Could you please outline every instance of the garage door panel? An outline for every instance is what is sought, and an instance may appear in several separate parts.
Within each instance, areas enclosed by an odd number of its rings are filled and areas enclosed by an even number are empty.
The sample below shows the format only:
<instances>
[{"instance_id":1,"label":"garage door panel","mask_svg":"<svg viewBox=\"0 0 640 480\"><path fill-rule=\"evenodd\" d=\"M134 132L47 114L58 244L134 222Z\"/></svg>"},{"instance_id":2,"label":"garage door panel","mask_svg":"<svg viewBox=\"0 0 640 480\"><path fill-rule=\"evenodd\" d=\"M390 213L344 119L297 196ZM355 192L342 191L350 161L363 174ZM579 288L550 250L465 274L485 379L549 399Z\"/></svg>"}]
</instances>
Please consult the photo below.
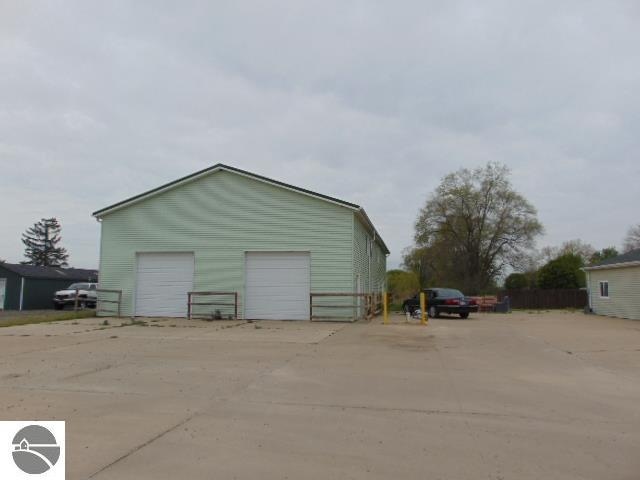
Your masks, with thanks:
<instances>
[{"instance_id":1,"label":"garage door panel","mask_svg":"<svg viewBox=\"0 0 640 480\"><path fill-rule=\"evenodd\" d=\"M309 288L309 284L291 283L287 282L279 285L254 283L251 287L260 287L259 290L254 290L253 293L255 295L261 295L274 294L285 293L294 290L302 292L308 292ZM272 282L274 281L272 278Z\"/></svg>"},{"instance_id":2,"label":"garage door panel","mask_svg":"<svg viewBox=\"0 0 640 480\"><path fill-rule=\"evenodd\" d=\"M187 292L193 290L194 262L194 257L192 253L138 253L136 300L136 316L152 316L185 317L187 313Z\"/></svg>"},{"instance_id":3,"label":"garage door panel","mask_svg":"<svg viewBox=\"0 0 640 480\"><path fill-rule=\"evenodd\" d=\"M278 319L305 320L309 318L310 266L310 254L306 252L248 252L246 256L246 296L245 317L251 319Z\"/></svg>"},{"instance_id":4,"label":"garage door panel","mask_svg":"<svg viewBox=\"0 0 640 480\"><path fill-rule=\"evenodd\" d=\"M271 280L274 275L278 275L283 280L288 280L292 283L309 283L309 279L307 277L308 273L308 269L299 269L295 270L289 269L275 269L271 270L263 269L252 271L252 280L255 282L259 282L266 283Z\"/></svg>"},{"instance_id":5,"label":"garage door panel","mask_svg":"<svg viewBox=\"0 0 640 480\"><path fill-rule=\"evenodd\" d=\"M282 268L272 269L260 268L262 269L253 270L252 275L252 280L255 282L268 283L272 280L274 275L276 275L283 280L287 280L291 283L309 283L308 274L308 268L303 268L290 269Z\"/></svg>"}]
</instances>

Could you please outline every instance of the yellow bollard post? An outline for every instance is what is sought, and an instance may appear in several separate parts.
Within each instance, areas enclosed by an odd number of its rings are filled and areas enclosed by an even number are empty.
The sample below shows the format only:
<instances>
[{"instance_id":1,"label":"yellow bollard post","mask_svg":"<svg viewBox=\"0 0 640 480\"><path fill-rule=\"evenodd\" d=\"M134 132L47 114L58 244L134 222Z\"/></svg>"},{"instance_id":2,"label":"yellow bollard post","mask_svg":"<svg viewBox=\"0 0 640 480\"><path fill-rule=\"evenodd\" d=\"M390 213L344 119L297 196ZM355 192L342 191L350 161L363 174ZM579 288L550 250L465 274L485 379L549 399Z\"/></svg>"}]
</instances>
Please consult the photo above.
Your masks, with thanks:
<instances>
[{"instance_id":1,"label":"yellow bollard post","mask_svg":"<svg viewBox=\"0 0 640 480\"><path fill-rule=\"evenodd\" d=\"M420 299L421 319L421 324L423 325L427 325L426 304L425 292L421 292L420 295Z\"/></svg>"},{"instance_id":2,"label":"yellow bollard post","mask_svg":"<svg viewBox=\"0 0 640 480\"><path fill-rule=\"evenodd\" d=\"M424 311L425 313L424 319L425 317L425 321L424 326L428 325L429 321L428 310L429 306L428 305L428 297L425 293L425 307Z\"/></svg>"},{"instance_id":3,"label":"yellow bollard post","mask_svg":"<svg viewBox=\"0 0 640 480\"><path fill-rule=\"evenodd\" d=\"M388 312L388 299L387 292L383 292L383 321L384 325L389 323Z\"/></svg>"}]
</instances>

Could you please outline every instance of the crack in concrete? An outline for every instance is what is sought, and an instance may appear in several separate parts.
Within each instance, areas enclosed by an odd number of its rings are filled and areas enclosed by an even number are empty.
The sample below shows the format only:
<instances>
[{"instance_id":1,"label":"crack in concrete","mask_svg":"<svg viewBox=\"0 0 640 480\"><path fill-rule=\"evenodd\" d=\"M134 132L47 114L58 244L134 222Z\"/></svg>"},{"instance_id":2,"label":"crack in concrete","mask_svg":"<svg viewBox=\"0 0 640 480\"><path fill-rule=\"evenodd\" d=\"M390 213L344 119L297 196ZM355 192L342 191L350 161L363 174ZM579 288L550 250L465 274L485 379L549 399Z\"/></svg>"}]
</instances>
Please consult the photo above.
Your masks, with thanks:
<instances>
[{"instance_id":1,"label":"crack in concrete","mask_svg":"<svg viewBox=\"0 0 640 480\"><path fill-rule=\"evenodd\" d=\"M591 353L631 353L640 352L640 349L632 348L634 349L609 349L587 350L575 350L572 352L576 354Z\"/></svg>"},{"instance_id":2,"label":"crack in concrete","mask_svg":"<svg viewBox=\"0 0 640 480\"><path fill-rule=\"evenodd\" d=\"M195 412L179 422L168 428L141 444L135 447L108 464L104 466L89 476L88 479L93 478L116 464L125 459L159 439L165 435L180 427L188 422L201 412Z\"/></svg>"},{"instance_id":3,"label":"crack in concrete","mask_svg":"<svg viewBox=\"0 0 640 480\"><path fill-rule=\"evenodd\" d=\"M104 366L103 366L71 375L66 377L61 378L60 380L66 380L75 379L83 376L92 374L107 370L115 367L119 365L113 364L109 364Z\"/></svg>"},{"instance_id":4,"label":"crack in concrete","mask_svg":"<svg viewBox=\"0 0 640 480\"><path fill-rule=\"evenodd\" d=\"M349 410L360 410L376 412L402 413L432 415L463 416L477 417L515 419L552 423L556 423L560 421L569 423L578 422L584 422L585 418L571 418L564 416L555 418L545 417L540 417L510 413L503 413L483 411L463 410L431 409L427 409L400 407L390 407L366 405L309 403L295 402L265 401L255 400L241 400L240 403L289 407L296 407L319 408ZM604 424L620 424L627 425L624 421L617 422L613 421L596 419L593 423ZM231 401L231 399L221 399L221 401Z\"/></svg>"},{"instance_id":5,"label":"crack in concrete","mask_svg":"<svg viewBox=\"0 0 640 480\"><path fill-rule=\"evenodd\" d=\"M4 389L22 390L33 391L43 391L59 393L82 393L102 395L124 395L139 396L143 397L149 395L141 393L126 391L117 391L95 390L78 389L58 388L53 388L46 386L39 385L31 386L26 386L8 385L0 385Z\"/></svg>"},{"instance_id":6,"label":"crack in concrete","mask_svg":"<svg viewBox=\"0 0 640 480\"><path fill-rule=\"evenodd\" d=\"M102 337L98 338L95 338L88 340L76 342L70 344L57 346L47 349L35 349L26 351L18 352L12 355L13 358L23 355L26 355L34 353L40 353L51 352L57 350L62 350L68 348L76 347L77 346L109 339L108 337Z\"/></svg>"},{"instance_id":7,"label":"crack in concrete","mask_svg":"<svg viewBox=\"0 0 640 480\"><path fill-rule=\"evenodd\" d=\"M91 479L151 444L169 433L184 425L197 416L204 414L212 408L217 403L231 401L226 397L220 398L213 395L210 399L211 403L188 416L179 422L168 428L144 442L138 445L92 474L86 478ZM296 352L288 358L281 362L276 366L272 366L264 369L254 378L249 381L244 385L240 386L228 396L233 397L244 391L249 389L253 384L259 381L264 377L285 366L290 362L303 353L301 352Z\"/></svg>"}]
</instances>

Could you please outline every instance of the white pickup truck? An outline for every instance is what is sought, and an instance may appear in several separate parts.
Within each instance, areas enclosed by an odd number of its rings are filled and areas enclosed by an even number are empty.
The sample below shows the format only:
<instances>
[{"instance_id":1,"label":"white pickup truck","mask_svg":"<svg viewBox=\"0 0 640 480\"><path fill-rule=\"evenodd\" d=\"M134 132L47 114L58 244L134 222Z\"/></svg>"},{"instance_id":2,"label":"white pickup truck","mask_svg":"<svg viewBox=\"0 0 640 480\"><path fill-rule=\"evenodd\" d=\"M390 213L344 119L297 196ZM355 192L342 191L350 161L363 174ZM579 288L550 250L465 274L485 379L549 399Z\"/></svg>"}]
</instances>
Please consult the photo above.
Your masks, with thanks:
<instances>
[{"instance_id":1,"label":"white pickup truck","mask_svg":"<svg viewBox=\"0 0 640 480\"><path fill-rule=\"evenodd\" d=\"M55 292L53 301L55 310L60 310L64 309L65 305L75 305L76 293L78 297L78 306L82 308L90 307L95 309L97 301L97 283L82 283L72 283L67 289Z\"/></svg>"}]
</instances>

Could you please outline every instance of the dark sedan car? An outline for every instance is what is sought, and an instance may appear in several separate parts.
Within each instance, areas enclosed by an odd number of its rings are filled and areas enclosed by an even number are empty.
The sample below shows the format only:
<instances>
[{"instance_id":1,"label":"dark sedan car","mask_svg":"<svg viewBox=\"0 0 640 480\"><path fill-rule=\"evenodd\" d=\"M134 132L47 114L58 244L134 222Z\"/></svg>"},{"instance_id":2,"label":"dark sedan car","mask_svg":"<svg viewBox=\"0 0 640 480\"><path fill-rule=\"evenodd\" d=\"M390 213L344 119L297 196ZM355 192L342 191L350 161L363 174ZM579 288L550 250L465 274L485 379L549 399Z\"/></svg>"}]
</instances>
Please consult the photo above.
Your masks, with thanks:
<instances>
[{"instance_id":1,"label":"dark sedan car","mask_svg":"<svg viewBox=\"0 0 640 480\"><path fill-rule=\"evenodd\" d=\"M442 313L459 315L462 318L468 318L470 312L478 312L478 306L474 300L466 297L458 290L446 288L432 288L424 290L426 296L428 316L432 318L437 318ZM403 302L403 311L413 314L415 310L420 308L419 294L413 297L408 299Z\"/></svg>"}]
</instances>

